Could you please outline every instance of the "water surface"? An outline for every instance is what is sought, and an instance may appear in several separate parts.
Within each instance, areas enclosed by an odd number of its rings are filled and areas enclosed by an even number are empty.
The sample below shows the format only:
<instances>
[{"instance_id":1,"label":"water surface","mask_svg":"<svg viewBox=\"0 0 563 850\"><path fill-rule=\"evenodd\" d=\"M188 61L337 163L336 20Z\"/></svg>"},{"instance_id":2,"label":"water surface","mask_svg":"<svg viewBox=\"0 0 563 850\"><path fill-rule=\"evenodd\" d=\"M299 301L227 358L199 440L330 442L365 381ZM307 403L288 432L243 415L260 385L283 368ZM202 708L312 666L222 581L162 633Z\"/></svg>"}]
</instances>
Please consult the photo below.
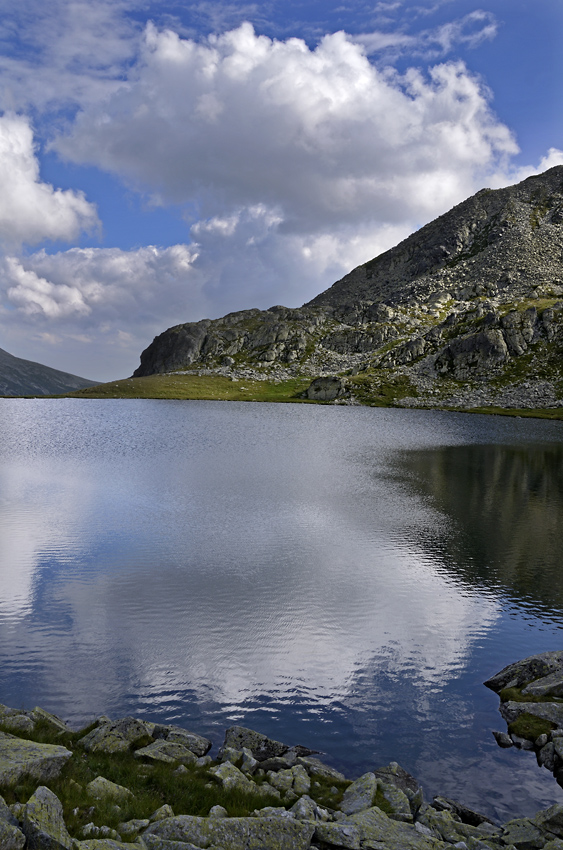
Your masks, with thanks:
<instances>
[{"instance_id":1,"label":"water surface","mask_svg":"<svg viewBox=\"0 0 563 850\"><path fill-rule=\"evenodd\" d=\"M395 759L422 782L428 799L437 792L458 798L498 818L528 814L561 799L561 790L529 753L497 749L490 730L504 728L496 698L481 682L507 663L535 652L561 648L563 592L559 533L563 519L563 424L424 411L214 402L0 399L0 702L19 707L43 706L79 726L101 713L179 723L221 742L225 726L239 722L291 743L301 743L328 753L326 759L353 777Z\"/></svg>"}]
</instances>

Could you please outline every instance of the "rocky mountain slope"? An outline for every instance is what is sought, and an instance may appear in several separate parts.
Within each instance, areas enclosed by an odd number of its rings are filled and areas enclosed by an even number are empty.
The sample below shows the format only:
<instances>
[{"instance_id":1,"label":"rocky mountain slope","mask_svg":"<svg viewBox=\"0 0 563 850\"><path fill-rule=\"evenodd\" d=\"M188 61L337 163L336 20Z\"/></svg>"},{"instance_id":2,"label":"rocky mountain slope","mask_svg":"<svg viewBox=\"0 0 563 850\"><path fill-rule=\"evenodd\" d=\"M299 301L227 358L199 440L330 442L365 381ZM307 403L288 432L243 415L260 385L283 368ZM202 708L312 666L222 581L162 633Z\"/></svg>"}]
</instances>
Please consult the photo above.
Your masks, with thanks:
<instances>
[{"instance_id":1,"label":"rocky mountain slope","mask_svg":"<svg viewBox=\"0 0 563 850\"><path fill-rule=\"evenodd\" d=\"M87 387L94 386L96 382L54 369L35 362L15 357L0 348L0 396L48 395L65 393Z\"/></svg>"},{"instance_id":2,"label":"rocky mountain slope","mask_svg":"<svg viewBox=\"0 0 563 850\"><path fill-rule=\"evenodd\" d=\"M563 165L515 185L495 191L486 188L407 238L396 247L357 268L300 309L277 307L232 313L220 319L178 325L162 333L142 354L137 376L168 372L215 372L237 378L283 380L297 376L321 377L308 390L309 398L416 406L499 407L563 407Z\"/></svg>"}]
</instances>

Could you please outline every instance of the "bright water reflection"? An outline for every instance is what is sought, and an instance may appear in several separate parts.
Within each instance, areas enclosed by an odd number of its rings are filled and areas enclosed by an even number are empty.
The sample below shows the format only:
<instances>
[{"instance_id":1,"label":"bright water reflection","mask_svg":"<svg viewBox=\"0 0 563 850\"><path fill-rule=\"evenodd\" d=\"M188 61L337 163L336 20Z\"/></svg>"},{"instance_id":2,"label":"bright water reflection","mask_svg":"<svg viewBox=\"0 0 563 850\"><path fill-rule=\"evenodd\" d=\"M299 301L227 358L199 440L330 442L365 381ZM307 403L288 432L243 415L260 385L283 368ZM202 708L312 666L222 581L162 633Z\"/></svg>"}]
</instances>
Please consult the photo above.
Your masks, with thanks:
<instances>
[{"instance_id":1,"label":"bright water reflection","mask_svg":"<svg viewBox=\"0 0 563 850\"><path fill-rule=\"evenodd\" d=\"M102 712L115 716L129 713L183 724L219 740L226 725L240 721L287 741L297 741L330 753L332 761L354 775L394 759L418 776L429 794L443 792L501 816L531 812L560 798L560 790L529 754L498 750L489 731L501 727L496 698L481 685L484 678L517 657L559 646L563 581L558 568L557 530L563 517L561 425L430 412L192 402L0 400L2 435L0 483L0 701L14 706L40 704L79 724Z\"/></svg>"}]
</instances>

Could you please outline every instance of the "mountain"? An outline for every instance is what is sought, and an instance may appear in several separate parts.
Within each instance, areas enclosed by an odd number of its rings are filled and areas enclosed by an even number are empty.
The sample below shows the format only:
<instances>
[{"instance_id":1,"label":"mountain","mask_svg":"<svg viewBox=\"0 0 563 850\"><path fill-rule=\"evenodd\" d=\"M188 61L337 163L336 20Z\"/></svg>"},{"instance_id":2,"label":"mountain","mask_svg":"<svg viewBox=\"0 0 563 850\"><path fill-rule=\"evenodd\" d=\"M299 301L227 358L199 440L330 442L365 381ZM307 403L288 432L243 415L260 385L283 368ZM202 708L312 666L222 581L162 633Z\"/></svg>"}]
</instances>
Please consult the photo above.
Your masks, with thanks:
<instances>
[{"instance_id":1,"label":"mountain","mask_svg":"<svg viewBox=\"0 0 563 850\"><path fill-rule=\"evenodd\" d=\"M307 392L309 398L334 399L419 406L498 407L531 408L563 406L563 166L499 190L484 189L408 237L397 246L357 268L299 309L278 307L232 313L220 319L178 325L160 334L142 354L137 376L168 372L215 372L237 378L282 380L297 376L316 378Z\"/></svg>"},{"instance_id":2,"label":"mountain","mask_svg":"<svg viewBox=\"0 0 563 850\"><path fill-rule=\"evenodd\" d=\"M0 348L0 396L31 396L60 394L96 385L96 382L54 369L35 362L17 358Z\"/></svg>"}]
</instances>

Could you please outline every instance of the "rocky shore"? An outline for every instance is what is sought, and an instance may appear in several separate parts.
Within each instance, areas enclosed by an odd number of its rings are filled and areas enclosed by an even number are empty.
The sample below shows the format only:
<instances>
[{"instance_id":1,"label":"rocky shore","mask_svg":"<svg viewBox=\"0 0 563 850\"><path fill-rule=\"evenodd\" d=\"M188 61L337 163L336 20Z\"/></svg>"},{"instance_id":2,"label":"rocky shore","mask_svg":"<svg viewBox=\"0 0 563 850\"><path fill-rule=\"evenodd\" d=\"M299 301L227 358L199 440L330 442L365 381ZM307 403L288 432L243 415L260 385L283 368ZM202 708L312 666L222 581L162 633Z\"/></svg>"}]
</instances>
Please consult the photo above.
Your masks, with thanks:
<instances>
[{"instance_id":1,"label":"rocky shore","mask_svg":"<svg viewBox=\"0 0 563 850\"><path fill-rule=\"evenodd\" d=\"M238 726L228 727L222 747L212 758L210 740L184 728L127 717L114 721L104 715L82 730L72 731L63 720L39 708L29 711L0 707L0 850L310 850L448 850L563 850L563 804L556 804L530 818L516 818L501 825L456 801L438 795L428 804L416 779L394 762L377 768L351 781L304 746L284 744L253 730ZM500 746L534 747L540 762L552 769L560 783L563 775L563 670L563 652L551 652L509 666L485 683L501 695L501 714L510 722L508 734L494 733ZM534 737L538 723L550 726Z\"/></svg>"}]
</instances>

